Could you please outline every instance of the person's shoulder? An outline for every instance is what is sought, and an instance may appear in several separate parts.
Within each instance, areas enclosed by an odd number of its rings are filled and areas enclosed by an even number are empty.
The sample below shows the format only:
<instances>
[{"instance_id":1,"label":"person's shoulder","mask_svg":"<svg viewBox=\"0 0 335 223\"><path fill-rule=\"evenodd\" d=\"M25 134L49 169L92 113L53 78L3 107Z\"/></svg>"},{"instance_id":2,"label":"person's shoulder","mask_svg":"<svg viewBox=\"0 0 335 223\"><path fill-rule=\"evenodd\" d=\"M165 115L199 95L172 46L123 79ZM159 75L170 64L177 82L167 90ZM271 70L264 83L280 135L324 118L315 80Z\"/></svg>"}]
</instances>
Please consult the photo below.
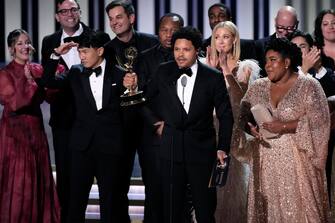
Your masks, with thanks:
<instances>
[{"instance_id":1,"label":"person's shoulder","mask_svg":"<svg viewBox=\"0 0 335 223\"><path fill-rule=\"evenodd\" d=\"M217 69L210 66L203 62L202 63L203 59L199 60L198 61L198 67L204 71L206 71L206 73L212 73L220 75L222 75L222 73Z\"/></svg>"},{"instance_id":2,"label":"person's shoulder","mask_svg":"<svg viewBox=\"0 0 335 223\"><path fill-rule=\"evenodd\" d=\"M151 56L156 53L158 49L157 50L158 45L158 44L141 52L140 54L142 57L146 57Z\"/></svg>"},{"instance_id":3,"label":"person's shoulder","mask_svg":"<svg viewBox=\"0 0 335 223\"><path fill-rule=\"evenodd\" d=\"M140 31L135 31L136 34L139 38L144 39L153 40L157 40L158 42L158 37L155 35L147 33L139 32Z\"/></svg>"},{"instance_id":4,"label":"person's shoulder","mask_svg":"<svg viewBox=\"0 0 335 223\"><path fill-rule=\"evenodd\" d=\"M48 41L53 41L57 38L59 38L60 40L62 32L61 30L57 30L56 32L49 34L43 37L43 42Z\"/></svg>"}]
</instances>

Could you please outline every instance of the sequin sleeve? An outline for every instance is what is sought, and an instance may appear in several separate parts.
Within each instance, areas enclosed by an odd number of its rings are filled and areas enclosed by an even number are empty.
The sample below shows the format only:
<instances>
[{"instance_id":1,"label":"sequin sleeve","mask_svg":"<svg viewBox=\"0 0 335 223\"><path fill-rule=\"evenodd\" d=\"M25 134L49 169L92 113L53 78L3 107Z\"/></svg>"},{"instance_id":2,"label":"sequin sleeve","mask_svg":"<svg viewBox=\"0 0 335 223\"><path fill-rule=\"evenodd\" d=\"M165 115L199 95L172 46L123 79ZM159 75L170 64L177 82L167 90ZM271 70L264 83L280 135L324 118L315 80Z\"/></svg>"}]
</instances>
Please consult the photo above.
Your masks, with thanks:
<instances>
[{"instance_id":1,"label":"sequin sleeve","mask_svg":"<svg viewBox=\"0 0 335 223\"><path fill-rule=\"evenodd\" d=\"M294 134L294 140L300 150L306 152L311 161L314 166L320 169L324 169L326 161L328 148L328 142L330 131L330 117L329 110L326 97L319 83L312 79L305 79L307 80L305 92L304 102L305 106L305 113L299 120L298 125L296 130L296 134Z\"/></svg>"}]
</instances>

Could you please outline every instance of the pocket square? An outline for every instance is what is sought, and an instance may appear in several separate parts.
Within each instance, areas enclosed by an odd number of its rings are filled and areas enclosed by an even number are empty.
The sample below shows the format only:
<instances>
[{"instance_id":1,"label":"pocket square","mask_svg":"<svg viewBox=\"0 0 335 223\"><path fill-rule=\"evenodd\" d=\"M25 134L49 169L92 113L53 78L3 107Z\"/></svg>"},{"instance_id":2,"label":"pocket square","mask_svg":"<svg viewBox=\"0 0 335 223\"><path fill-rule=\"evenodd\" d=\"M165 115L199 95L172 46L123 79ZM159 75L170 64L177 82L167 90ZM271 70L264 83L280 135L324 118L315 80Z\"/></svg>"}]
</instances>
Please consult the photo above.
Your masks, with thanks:
<instances>
[{"instance_id":1,"label":"pocket square","mask_svg":"<svg viewBox=\"0 0 335 223\"><path fill-rule=\"evenodd\" d=\"M116 86L117 84L116 83L112 83L112 86Z\"/></svg>"}]
</instances>

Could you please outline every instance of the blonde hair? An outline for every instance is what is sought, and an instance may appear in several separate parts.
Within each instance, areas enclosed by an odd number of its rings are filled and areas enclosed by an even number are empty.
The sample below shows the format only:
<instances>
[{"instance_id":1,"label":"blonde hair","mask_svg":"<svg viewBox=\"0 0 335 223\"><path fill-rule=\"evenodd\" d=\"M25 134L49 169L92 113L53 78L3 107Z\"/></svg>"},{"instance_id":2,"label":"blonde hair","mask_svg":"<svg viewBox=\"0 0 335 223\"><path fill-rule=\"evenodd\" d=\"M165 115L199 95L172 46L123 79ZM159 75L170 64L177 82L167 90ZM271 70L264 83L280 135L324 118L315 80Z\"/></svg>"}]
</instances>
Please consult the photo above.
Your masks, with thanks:
<instances>
[{"instance_id":1,"label":"blonde hair","mask_svg":"<svg viewBox=\"0 0 335 223\"><path fill-rule=\"evenodd\" d=\"M241 52L240 45L240 38L238 30L236 26L233 22L229 21L224 21L226 22L221 22L217 24L214 28L212 32L211 43L211 58L213 58L217 60L218 62L218 53L215 46L215 34L218 29L223 28L229 31L232 35L235 40L232 48L233 52L232 51L233 59L238 60L239 60Z\"/></svg>"}]
</instances>

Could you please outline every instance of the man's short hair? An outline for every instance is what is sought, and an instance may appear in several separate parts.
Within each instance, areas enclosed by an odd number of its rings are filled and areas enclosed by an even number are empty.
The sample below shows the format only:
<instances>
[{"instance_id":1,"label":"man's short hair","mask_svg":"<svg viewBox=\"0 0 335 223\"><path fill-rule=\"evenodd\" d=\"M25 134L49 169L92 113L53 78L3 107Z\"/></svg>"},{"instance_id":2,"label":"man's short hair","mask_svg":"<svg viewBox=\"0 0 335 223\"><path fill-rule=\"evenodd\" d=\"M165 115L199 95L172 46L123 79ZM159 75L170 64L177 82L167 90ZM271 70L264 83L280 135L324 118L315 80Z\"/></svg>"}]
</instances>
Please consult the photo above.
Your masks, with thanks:
<instances>
[{"instance_id":1,"label":"man's short hair","mask_svg":"<svg viewBox=\"0 0 335 223\"><path fill-rule=\"evenodd\" d=\"M183 27L184 25L184 19L179 14L175 13L168 13L164 15L160 18L159 22L159 26L160 26L162 22L165 18L169 18L176 17L178 18L179 27Z\"/></svg>"},{"instance_id":2,"label":"man's short hair","mask_svg":"<svg viewBox=\"0 0 335 223\"><path fill-rule=\"evenodd\" d=\"M305 39L309 46L310 47L312 47L314 45L314 41L312 35L306 32L304 32L300 30L295 30L293 33L289 34L288 38L291 42L292 40L292 39L297 37L301 37Z\"/></svg>"},{"instance_id":3,"label":"man's short hair","mask_svg":"<svg viewBox=\"0 0 335 223\"><path fill-rule=\"evenodd\" d=\"M97 48L104 47L105 44L110 40L107 34L103 32L99 31L93 31L86 34L83 34L80 39L78 48Z\"/></svg>"},{"instance_id":4,"label":"man's short hair","mask_svg":"<svg viewBox=\"0 0 335 223\"><path fill-rule=\"evenodd\" d=\"M60 5L65 1L67 0L56 0L56 4L55 7L56 5L55 9L55 13L58 13L58 5ZM73 0L77 5L80 10L80 6L77 0Z\"/></svg>"},{"instance_id":5,"label":"man's short hair","mask_svg":"<svg viewBox=\"0 0 335 223\"><path fill-rule=\"evenodd\" d=\"M196 28L191 26L185 26L187 27L183 27L174 33L172 37L172 48L174 48L175 43L177 39L186 39L192 42L192 43L196 50L198 50L202 45L202 35L200 31Z\"/></svg>"},{"instance_id":6,"label":"man's short hair","mask_svg":"<svg viewBox=\"0 0 335 223\"><path fill-rule=\"evenodd\" d=\"M128 16L132 14L135 14L135 10L133 4L128 0L114 0L108 4L105 9L106 13L108 14L110 10L118 6L120 6L124 8L125 12Z\"/></svg>"},{"instance_id":7,"label":"man's short hair","mask_svg":"<svg viewBox=\"0 0 335 223\"><path fill-rule=\"evenodd\" d=\"M208 10L208 16L210 15L210 11L215 7L219 7L224 9L226 14L226 17L230 19L229 20L231 19L231 12L230 8L225 5L226 4L220 3L216 3L212 5L211 5Z\"/></svg>"}]
</instances>

